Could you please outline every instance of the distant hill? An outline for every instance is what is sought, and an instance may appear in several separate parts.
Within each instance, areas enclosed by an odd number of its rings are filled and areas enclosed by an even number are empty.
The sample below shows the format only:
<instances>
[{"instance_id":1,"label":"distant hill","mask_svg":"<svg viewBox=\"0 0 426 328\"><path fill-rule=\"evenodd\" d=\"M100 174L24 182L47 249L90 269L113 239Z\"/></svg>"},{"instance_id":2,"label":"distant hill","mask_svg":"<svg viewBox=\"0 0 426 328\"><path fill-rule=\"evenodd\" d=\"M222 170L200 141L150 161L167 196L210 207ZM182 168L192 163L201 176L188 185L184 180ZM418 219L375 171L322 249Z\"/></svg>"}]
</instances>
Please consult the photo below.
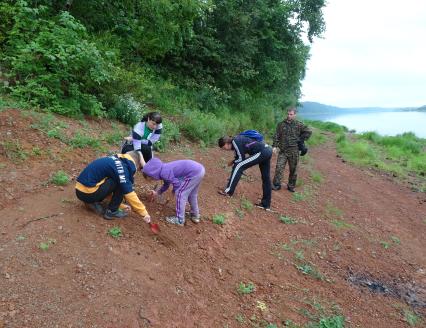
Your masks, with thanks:
<instances>
[{"instance_id":1,"label":"distant hill","mask_svg":"<svg viewBox=\"0 0 426 328\"><path fill-rule=\"evenodd\" d=\"M308 102L302 102L298 108L298 112L301 117L312 119L321 118L338 115L344 113L346 114L364 112L371 112L380 111L384 112L405 111L426 111L426 105L419 108L413 107L388 108L382 107L357 107L345 108L334 106L324 104L316 102Z\"/></svg>"}]
</instances>

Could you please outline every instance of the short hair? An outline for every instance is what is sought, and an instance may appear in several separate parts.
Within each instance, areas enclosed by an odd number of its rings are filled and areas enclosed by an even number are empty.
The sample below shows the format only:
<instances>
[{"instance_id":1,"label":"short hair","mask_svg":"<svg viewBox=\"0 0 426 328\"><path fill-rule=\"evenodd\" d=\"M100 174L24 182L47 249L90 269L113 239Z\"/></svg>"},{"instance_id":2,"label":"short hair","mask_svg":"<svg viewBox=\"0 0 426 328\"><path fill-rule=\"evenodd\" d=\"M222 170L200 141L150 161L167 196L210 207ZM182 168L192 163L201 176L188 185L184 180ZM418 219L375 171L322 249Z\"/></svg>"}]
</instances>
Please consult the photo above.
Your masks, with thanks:
<instances>
[{"instance_id":1,"label":"short hair","mask_svg":"<svg viewBox=\"0 0 426 328\"><path fill-rule=\"evenodd\" d=\"M297 113L296 107L291 107L287 109L287 113L292 112L294 112L296 115Z\"/></svg>"},{"instance_id":2,"label":"short hair","mask_svg":"<svg viewBox=\"0 0 426 328\"><path fill-rule=\"evenodd\" d=\"M162 118L160 113L158 112L149 112L142 117L141 121L143 122L147 122L148 120L148 119L155 122L157 124L161 124L162 122Z\"/></svg>"},{"instance_id":3,"label":"short hair","mask_svg":"<svg viewBox=\"0 0 426 328\"><path fill-rule=\"evenodd\" d=\"M142 154L140 151L130 151L125 154L129 154L134 161L137 169L142 168L141 162Z\"/></svg>"},{"instance_id":4,"label":"short hair","mask_svg":"<svg viewBox=\"0 0 426 328\"><path fill-rule=\"evenodd\" d=\"M232 143L232 137L228 136L224 136L218 139L218 145L221 149L225 144L229 143Z\"/></svg>"}]
</instances>

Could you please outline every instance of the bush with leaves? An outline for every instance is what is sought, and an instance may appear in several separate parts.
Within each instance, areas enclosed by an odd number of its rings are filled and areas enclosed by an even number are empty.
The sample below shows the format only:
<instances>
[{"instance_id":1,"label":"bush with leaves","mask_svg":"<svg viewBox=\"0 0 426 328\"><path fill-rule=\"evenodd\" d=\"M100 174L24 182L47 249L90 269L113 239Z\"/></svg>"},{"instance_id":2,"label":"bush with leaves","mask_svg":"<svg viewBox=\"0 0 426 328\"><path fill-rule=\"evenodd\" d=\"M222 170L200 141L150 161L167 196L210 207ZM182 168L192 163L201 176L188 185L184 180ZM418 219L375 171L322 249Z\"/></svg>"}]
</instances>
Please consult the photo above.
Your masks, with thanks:
<instances>
[{"instance_id":1,"label":"bush with leaves","mask_svg":"<svg viewBox=\"0 0 426 328\"><path fill-rule=\"evenodd\" d=\"M10 84L9 89L11 93L21 99L62 114L75 115L87 114L92 115L102 115L103 106L96 96L101 90L102 85L110 80L108 58L97 49L94 43L90 42L88 34L84 26L66 11L60 12L57 16L49 17L47 7L30 8L25 1L17 1L14 8L16 12L12 28L7 33L4 48L4 55L1 59L3 65L6 69Z\"/></svg>"}]
</instances>

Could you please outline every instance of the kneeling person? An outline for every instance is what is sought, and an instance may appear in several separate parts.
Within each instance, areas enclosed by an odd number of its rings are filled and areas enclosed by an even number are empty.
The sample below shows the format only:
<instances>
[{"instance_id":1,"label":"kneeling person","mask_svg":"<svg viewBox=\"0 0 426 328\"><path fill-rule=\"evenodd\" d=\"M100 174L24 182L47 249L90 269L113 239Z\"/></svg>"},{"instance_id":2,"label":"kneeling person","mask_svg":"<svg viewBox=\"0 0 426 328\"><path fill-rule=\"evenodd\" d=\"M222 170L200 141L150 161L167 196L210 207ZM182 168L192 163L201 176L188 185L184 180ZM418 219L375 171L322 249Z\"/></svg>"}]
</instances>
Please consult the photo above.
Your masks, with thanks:
<instances>
[{"instance_id":1,"label":"kneeling person","mask_svg":"<svg viewBox=\"0 0 426 328\"><path fill-rule=\"evenodd\" d=\"M127 215L127 211L122 211L120 207L130 211L129 206L122 204L124 198L133 210L143 218L145 222L149 223L152 220L144 205L139 199L133 188L134 176L137 170L141 170L145 163L140 152L136 151L132 151L125 154L119 154L97 159L90 163L80 174L77 179L76 188L76 194L77 198L84 202L87 207L107 219L123 218ZM100 202L110 196L113 195L105 211Z\"/></svg>"}]
</instances>

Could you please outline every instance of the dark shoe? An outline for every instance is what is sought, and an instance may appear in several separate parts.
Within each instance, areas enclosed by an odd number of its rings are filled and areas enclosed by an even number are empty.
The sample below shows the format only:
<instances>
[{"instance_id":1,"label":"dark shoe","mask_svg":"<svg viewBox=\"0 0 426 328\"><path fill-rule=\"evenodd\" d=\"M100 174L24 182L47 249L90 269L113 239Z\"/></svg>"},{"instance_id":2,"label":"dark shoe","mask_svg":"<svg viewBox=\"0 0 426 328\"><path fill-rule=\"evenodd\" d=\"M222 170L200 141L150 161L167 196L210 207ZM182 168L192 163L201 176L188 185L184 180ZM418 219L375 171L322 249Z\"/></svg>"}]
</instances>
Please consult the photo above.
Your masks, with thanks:
<instances>
[{"instance_id":1,"label":"dark shoe","mask_svg":"<svg viewBox=\"0 0 426 328\"><path fill-rule=\"evenodd\" d=\"M99 203L97 202L95 203L85 203L86 208L91 211L97 214L98 215L103 215L105 211L104 207Z\"/></svg>"},{"instance_id":2,"label":"dark shoe","mask_svg":"<svg viewBox=\"0 0 426 328\"><path fill-rule=\"evenodd\" d=\"M287 190L290 192L295 192L295 189L293 187L289 187L288 185Z\"/></svg>"},{"instance_id":3,"label":"dark shoe","mask_svg":"<svg viewBox=\"0 0 426 328\"><path fill-rule=\"evenodd\" d=\"M254 205L256 206L255 207L262 209L266 211L271 211L270 207L265 207L262 203L258 203Z\"/></svg>"},{"instance_id":4,"label":"dark shoe","mask_svg":"<svg viewBox=\"0 0 426 328\"><path fill-rule=\"evenodd\" d=\"M119 209L115 211L111 211L110 209L105 210L104 219L110 220L117 219L121 219L127 216L128 214L128 213Z\"/></svg>"},{"instance_id":5,"label":"dark shoe","mask_svg":"<svg viewBox=\"0 0 426 328\"><path fill-rule=\"evenodd\" d=\"M218 190L218 194L224 196L231 197L231 195L222 190Z\"/></svg>"},{"instance_id":6,"label":"dark shoe","mask_svg":"<svg viewBox=\"0 0 426 328\"><path fill-rule=\"evenodd\" d=\"M273 190L277 191L281 189L281 185L277 185L273 184L272 186L272 190Z\"/></svg>"}]
</instances>

